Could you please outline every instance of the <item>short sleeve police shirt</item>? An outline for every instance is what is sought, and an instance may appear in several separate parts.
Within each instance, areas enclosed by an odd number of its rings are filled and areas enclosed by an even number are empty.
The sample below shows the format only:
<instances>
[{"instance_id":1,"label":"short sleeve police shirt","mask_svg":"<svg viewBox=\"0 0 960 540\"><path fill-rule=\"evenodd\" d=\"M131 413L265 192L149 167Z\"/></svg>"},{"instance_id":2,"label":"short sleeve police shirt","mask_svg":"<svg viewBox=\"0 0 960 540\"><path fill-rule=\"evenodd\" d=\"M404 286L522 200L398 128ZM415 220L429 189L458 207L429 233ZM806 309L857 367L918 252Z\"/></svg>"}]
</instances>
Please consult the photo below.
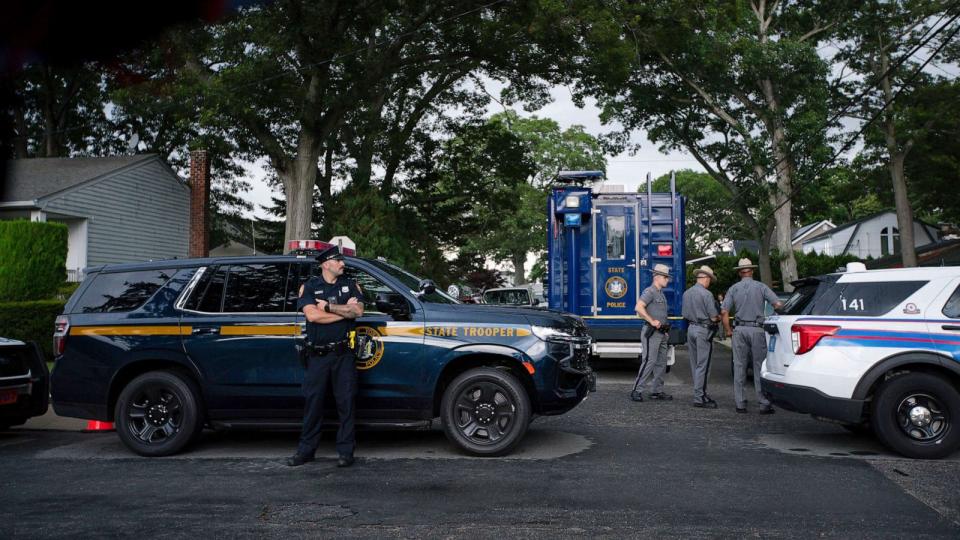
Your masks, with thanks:
<instances>
[{"instance_id":1,"label":"short sleeve police shirt","mask_svg":"<svg viewBox=\"0 0 960 540\"><path fill-rule=\"evenodd\" d=\"M766 301L772 304L779 302L779 297L765 284L749 278L744 278L729 289L722 306L723 310L734 312L737 320L751 322L762 322L764 315L764 302Z\"/></svg>"},{"instance_id":2,"label":"short sleeve police shirt","mask_svg":"<svg viewBox=\"0 0 960 540\"><path fill-rule=\"evenodd\" d=\"M662 291L652 285L644 290L639 299L639 300L645 304L647 312L652 318L663 323L667 322L668 318L668 308L666 299Z\"/></svg>"},{"instance_id":3,"label":"short sleeve police shirt","mask_svg":"<svg viewBox=\"0 0 960 540\"><path fill-rule=\"evenodd\" d=\"M688 289L683 295L682 308L682 314L683 318L689 321L701 323L708 323L718 315L716 305L710 292L703 286L698 283Z\"/></svg>"},{"instance_id":4,"label":"short sleeve police shirt","mask_svg":"<svg viewBox=\"0 0 960 540\"><path fill-rule=\"evenodd\" d=\"M328 283L320 276L311 277L304 285L302 293L299 298L297 304L298 311L303 311L304 307L316 304L317 300L324 300L331 304L346 304L350 298L355 298L359 301L363 302L363 296L355 282L343 276L338 277L333 284ZM307 337L310 342L316 344L322 344L340 341L346 338L354 326L354 321L350 319L344 319L333 323L323 324L307 322Z\"/></svg>"}]
</instances>

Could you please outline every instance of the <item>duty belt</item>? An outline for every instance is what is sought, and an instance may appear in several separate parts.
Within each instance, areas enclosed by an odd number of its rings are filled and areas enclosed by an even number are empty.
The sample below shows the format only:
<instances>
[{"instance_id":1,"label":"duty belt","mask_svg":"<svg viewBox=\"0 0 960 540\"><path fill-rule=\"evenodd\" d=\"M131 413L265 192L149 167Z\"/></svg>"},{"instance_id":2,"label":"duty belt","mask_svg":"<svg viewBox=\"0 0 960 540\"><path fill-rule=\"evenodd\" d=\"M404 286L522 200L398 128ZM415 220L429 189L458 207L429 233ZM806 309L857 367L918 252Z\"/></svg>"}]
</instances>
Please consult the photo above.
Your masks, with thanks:
<instances>
[{"instance_id":1,"label":"duty belt","mask_svg":"<svg viewBox=\"0 0 960 540\"><path fill-rule=\"evenodd\" d=\"M736 321L736 326L753 327L763 327L762 323L757 322L743 321L742 321L738 319Z\"/></svg>"},{"instance_id":2,"label":"duty belt","mask_svg":"<svg viewBox=\"0 0 960 540\"><path fill-rule=\"evenodd\" d=\"M321 344L315 344L307 343L306 346L309 352L314 355L324 355L333 352L346 352L349 348L349 339L345 339L339 341Z\"/></svg>"},{"instance_id":3,"label":"duty belt","mask_svg":"<svg viewBox=\"0 0 960 540\"><path fill-rule=\"evenodd\" d=\"M702 322L687 320L688 324L698 326L700 326L708 329L711 323Z\"/></svg>"}]
</instances>

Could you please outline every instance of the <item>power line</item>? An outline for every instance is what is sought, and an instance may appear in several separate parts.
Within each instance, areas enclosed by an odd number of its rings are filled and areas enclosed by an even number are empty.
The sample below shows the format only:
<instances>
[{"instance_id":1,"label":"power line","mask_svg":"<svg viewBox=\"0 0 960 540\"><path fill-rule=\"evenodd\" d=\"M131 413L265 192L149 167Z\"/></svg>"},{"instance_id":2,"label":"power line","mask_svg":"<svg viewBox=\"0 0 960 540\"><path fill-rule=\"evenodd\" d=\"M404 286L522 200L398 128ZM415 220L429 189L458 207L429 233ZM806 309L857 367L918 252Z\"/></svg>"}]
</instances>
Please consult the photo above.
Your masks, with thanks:
<instances>
[{"instance_id":1,"label":"power line","mask_svg":"<svg viewBox=\"0 0 960 540\"><path fill-rule=\"evenodd\" d=\"M875 82L848 100L847 104L827 121L825 125L830 125L847 114L849 110L877 86L885 78L904 65L911 57L951 24L960 17L960 13L954 15L947 23L939 25L950 10L957 6L960 2L955 2L945 9L939 20L928 28L921 37L921 41L895 63L877 77ZM855 143L870 124L876 120L878 116L874 116L817 171L811 178L816 178L827 166L832 165L841 154L845 152ZM890 102L885 104L878 114L887 108L894 99L901 94L906 87L906 83L912 81L926 65L936 54L931 54L918 70L911 75ZM784 201L760 219L762 223L795 196L799 188L794 188ZM789 153L778 160L765 171L766 175L772 173L789 157ZM734 196L728 204L726 210L732 210L737 202L743 197L747 190L742 190L739 194ZM953 36L952 34L937 50L938 53ZM935 30L929 37L925 37L931 30ZM801 183L800 187L804 186L809 180L805 183Z\"/></svg>"}]
</instances>

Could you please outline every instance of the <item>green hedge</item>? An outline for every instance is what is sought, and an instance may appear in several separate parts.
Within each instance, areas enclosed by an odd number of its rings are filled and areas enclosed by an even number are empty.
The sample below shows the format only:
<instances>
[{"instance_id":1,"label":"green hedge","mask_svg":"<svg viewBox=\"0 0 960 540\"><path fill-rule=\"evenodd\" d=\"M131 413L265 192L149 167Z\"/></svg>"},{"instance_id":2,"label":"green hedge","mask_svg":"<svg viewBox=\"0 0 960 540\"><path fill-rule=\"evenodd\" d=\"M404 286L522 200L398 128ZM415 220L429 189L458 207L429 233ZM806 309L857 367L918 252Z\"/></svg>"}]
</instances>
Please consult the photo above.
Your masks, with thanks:
<instances>
[{"instance_id":1,"label":"green hedge","mask_svg":"<svg viewBox=\"0 0 960 540\"><path fill-rule=\"evenodd\" d=\"M68 229L66 225L58 223L19 221L0 221L0 302L27 301L53 297L66 278L65 265L66 261Z\"/></svg>"},{"instance_id":2,"label":"green hedge","mask_svg":"<svg viewBox=\"0 0 960 540\"><path fill-rule=\"evenodd\" d=\"M38 343L43 351L48 361L53 360L52 339L56 317L63 312L65 302L58 300L41 300L37 301L15 302L0 303L0 337L4 337L24 341L33 341Z\"/></svg>"}]
</instances>

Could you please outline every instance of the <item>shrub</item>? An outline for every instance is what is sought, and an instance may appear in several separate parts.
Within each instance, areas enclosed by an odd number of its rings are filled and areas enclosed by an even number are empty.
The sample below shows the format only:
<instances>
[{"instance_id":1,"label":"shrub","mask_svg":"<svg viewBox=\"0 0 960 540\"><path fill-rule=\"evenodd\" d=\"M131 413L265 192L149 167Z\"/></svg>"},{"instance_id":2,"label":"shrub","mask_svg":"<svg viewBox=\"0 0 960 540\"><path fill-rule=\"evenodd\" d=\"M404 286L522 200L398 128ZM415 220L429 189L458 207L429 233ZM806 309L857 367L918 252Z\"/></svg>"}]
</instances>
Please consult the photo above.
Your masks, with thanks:
<instances>
[{"instance_id":1,"label":"shrub","mask_svg":"<svg viewBox=\"0 0 960 540\"><path fill-rule=\"evenodd\" d=\"M24 301L48 298L53 297L66 278L65 265L66 261L68 229L66 225L57 223L19 221L0 221L0 302Z\"/></svg>"},{"instance_id":2,"label":"shrub","mask_svg":"<svg viewBox=\"0 0 960 540\"><path fill-rule=\"evenodd\" d=\"M41 300L37 301L15 302L0 303L0 337L4 337L24 341L33 341L38 343L43 351L48 361L53 360L52 339L56 317L63 312L65 302L58 300Z\"/></svg>"}]
</instances>

